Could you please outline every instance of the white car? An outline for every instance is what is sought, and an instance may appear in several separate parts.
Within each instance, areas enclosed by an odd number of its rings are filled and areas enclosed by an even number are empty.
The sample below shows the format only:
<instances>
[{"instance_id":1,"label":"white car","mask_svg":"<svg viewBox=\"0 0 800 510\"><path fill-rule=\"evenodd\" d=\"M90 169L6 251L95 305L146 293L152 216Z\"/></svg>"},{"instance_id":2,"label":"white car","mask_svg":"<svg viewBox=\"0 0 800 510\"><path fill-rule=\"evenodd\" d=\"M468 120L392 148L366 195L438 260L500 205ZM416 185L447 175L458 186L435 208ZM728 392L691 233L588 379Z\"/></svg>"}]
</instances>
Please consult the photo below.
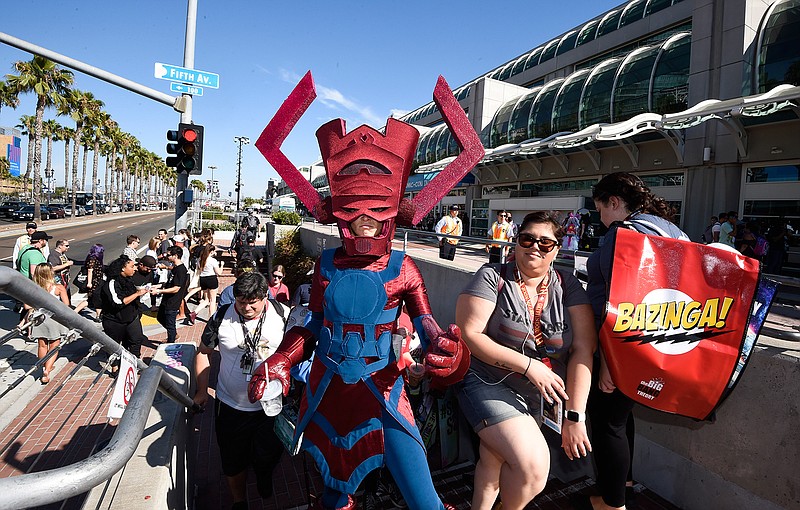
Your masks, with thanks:
<instances>
[{"instance_id":1,"label":"white car","mask_svg":"<svg viewBox=\"0 0 800 510\"><path fill-rule=\"evenodd\" d=\"M120 212L121 208L117 205L111 205L109 209L110 212L112 213L116 213Z\"/></svg>"}]
</instances>

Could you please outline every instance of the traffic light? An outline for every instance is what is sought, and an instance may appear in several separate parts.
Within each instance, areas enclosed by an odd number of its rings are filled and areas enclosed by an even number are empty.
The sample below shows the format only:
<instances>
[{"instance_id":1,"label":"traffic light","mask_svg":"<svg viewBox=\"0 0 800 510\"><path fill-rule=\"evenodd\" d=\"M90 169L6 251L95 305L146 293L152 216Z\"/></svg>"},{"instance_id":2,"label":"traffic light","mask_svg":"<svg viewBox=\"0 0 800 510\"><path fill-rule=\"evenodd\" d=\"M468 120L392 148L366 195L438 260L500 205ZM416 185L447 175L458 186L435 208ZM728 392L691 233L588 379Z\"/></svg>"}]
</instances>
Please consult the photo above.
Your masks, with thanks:
<instances>
[{"instance_id":1,"label":"traffic light","mask_svg":"<svg viewBox=\"0 0 800 510\"><path fill-rule=\"evenodd\" d=\"M167 144L166 149L169 154L175 154L175 156L167 157L166 162L167 166L176 168L176 172L181 173L187 173L190 175L200 175L202 172L202 164L203 126L191 124L180 123L177 130L167 130L167 138L171 143Z\"/></svg>"}]
</instances>

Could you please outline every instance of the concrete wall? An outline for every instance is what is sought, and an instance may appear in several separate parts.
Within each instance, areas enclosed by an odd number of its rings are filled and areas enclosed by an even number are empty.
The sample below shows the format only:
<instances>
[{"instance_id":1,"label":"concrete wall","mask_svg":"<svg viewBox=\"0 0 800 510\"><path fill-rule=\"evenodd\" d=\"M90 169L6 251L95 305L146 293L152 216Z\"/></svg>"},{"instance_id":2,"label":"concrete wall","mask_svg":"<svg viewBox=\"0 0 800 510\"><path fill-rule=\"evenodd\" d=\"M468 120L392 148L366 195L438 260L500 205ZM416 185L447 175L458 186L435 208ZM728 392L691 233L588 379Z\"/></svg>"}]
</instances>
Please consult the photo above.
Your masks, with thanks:
<instances>
[{"instance_id":1,"label":"concrete wall","mask_svg":"<svg viewBox=\"0 0 800 510\"><path fill-rule=\"evenodd\" d=\"M699 422L686 418L664 414L637 405L637 434L634 468L634 478L669 501L686 510L713 509L756 509L800 508L800 482L794 473L795 463L800 456L800 441L796 430L800 411L800 352L769 347L771 339L762 336L736 389L719 409L715 423ZM454 322L455 303L460 291L472 275L470 271L433 260L414 259L424 276L434 315L441 326ZM322 249L339 246L338 231L333 226L328 234L301 227L301 241L308 254L319 254Z\"/></svg>"}]
</instances>

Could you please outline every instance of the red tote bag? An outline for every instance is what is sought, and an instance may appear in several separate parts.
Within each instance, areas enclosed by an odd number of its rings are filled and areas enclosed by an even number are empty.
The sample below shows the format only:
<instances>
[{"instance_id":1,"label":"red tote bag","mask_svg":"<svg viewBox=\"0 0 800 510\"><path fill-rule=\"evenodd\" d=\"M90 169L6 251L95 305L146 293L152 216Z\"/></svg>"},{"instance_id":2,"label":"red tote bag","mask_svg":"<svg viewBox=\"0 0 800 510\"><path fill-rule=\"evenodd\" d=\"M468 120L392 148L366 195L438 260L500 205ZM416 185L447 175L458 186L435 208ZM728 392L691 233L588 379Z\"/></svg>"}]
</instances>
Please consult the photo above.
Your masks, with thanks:
<instances>
[{"instance_id":1,"label":"red tote bag","mask_svg":"<svg viewBox=\"0 0 800 510\"><path fill-rule=\"evenodd\" d=\"M633 400L653 409L700 419L708 419L715 408L729 392L747 360L775 290L754 307L756 293L759 286L760 266L758 261L728 250L677 239L642 234L633 230L621 228L617 231L608 301L600 338L613 380L620 391Z\"/></svg>"}]
</instances>

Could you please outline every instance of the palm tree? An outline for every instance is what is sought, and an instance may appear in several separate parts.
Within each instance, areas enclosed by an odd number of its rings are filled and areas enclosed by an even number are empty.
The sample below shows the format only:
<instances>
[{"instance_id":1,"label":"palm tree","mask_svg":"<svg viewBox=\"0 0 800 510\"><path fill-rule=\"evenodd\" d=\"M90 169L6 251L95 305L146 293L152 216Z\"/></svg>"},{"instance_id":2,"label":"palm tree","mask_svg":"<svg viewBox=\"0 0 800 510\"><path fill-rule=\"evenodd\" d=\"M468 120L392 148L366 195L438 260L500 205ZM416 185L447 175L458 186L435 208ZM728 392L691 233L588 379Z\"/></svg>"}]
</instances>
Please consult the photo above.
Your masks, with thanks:
<instances>
[{"instance_id":1,"label":"palm tree","mask_svg":"<svg viewBox=\"0 0 800 510\"><path fill-rule=\"evenodd\" d=\"M109 184L110 172L113 162L116 157L116 148L114 138L116 134L119 130L118 123L108 116L101 129L102 136L101 143L101 150L106 159L104 173L104 203L110 204Z\"/></svg>"},{"instance_id":2,"label":"palm tree","mask_svg":"<svg viewBox=\"0 0 800 510\"><path fill-rule=\"evenodd\" d=\"M91 118L92 126L91 135L93 146L92 186L92 203L94 208L95 214L99 214L98 208L96 203L97 187L98 182L97 178L100 152L100 146L104 133L104 127L106 123L111 122L111 117L106 111L99 111Z\"/></svg>"},{"instance_id":3,"label":"palm tree","mask_svg":"<svg viewBox=\"0 0 800 510\"><path fill-rule=\"evenodd\" d=\"M64 192L67 193L69 180L69 154L70 142L74 136L74 130L66 126L61 126L53 140L62 141L65 143L64 163Z\"/></svg>"},{"instance_id":4,"label":"palm tree","mask_svg":"<svg viewBox=\"0 0 800 510\"><path fill-rule=\"evenodd\" d=\"M7 83L0 79L0 112L3 106L9 106L14 109L18 108L19 102L18 91L17 91Z\"/></svg>"},{"instance_id":5,"label":"palm tree","mask_svg":"<svg viewBox=\"0 0 800 510\"><path fill-rule=\"evenodd\" d=\"M47 178L48 172L52 172L52 151L53 141L58 132L61 127L58 122L52 119L43 122L43 135L47 140L47 158L45 168L45 176ZM48 181L48 189L52 183Z\"/></svg>"},{"instance_id":6,"label":"palm tree","mask_svg":"<svg viewBox=\"0 0 800 510\"><path fill-rule=\"evenodd\" d=\"M18 75L7 75L7 81L12 88L20 93L29 92L34 92L37 96L34 132L33 193L34 197L34 217L35 221L41 221L41 181L40 177L41 163L41 151L42 127L44 111L46 107L60 104L73 82L73 72L61 68L51 61L41 56L35 56L31 61L18 61L14 63L14 68Z\"/></svg>"},{"instance_id":7,"label":"palm tree","mask_svg":"<svg viewBox=\"0 0 800 510\"><path fill-rule=\"evenodd\" d=\"M72 199L72 214L75 215L76 205L78 160L84 126L87 122L87 118L95 111L99 110L104 104L100 101L95 99L92 93L73 89L68 94L65 102L59 110L61 113L68 114L76 123L73 139L72 172L72 181L71 185Z\"/></svg>"}]
</instances>

